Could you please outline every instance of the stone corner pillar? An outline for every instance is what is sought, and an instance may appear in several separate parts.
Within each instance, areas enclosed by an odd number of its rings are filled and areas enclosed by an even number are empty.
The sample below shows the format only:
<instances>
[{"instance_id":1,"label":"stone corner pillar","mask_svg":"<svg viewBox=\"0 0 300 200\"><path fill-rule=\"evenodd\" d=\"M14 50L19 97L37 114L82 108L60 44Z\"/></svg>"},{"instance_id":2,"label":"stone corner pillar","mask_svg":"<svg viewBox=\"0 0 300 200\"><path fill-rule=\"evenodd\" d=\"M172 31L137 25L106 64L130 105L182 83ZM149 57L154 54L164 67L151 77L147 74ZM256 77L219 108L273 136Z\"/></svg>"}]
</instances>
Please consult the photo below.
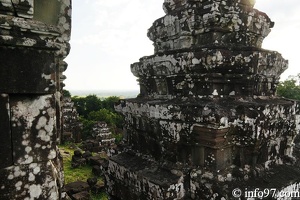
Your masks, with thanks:
<instances>
[{"instance_id":1,"label":"stone corner pillar","mask_svg":"<svg viewBox=\"0 0 300 200\"><path fill-rule=\"evenodd\" d=\"M60 99L64 76L62 74L67 65L63 60L68 55L70 48L69 42L71 27L71 0L56 0L46 1L34 0L14 1L0 0L0 118L1 138L0 151L0 199L60 199L63 180L62 163L57 146L60 136L61 119L60 104Z\"/></svg>"}]
</instances>

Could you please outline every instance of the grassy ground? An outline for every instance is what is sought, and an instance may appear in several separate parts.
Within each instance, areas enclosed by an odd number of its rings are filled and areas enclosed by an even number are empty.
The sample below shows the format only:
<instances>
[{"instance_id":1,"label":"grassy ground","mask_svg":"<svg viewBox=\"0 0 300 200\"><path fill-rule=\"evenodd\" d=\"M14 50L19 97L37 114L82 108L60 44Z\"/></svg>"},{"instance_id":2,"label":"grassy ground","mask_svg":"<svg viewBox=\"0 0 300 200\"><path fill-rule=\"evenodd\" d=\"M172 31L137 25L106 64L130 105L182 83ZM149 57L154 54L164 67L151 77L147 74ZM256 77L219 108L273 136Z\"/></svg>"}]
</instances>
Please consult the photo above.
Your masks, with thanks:
<instances>
[{"instance_id":1,"label":"grassy ground","mask_svg":"<svg viewBox=\"0 0 300 200\"><path fill-rule=\"evenodd\" d=\"M71 167L71 163L72 157L74 153L74 145L67 144L65 145L60 145L59 148L63 158L64 169L65 183L66 184L77 181L87 181L88 178L95 177L92 173L92 167L88 165L79 167L77 168L73 168ZM106 194L102 193L98 195L92 195L92 200L107 200L108 198ZM102 182L103 181L101 177L96 177L98 178L98 182Z\"/></svg>"}]
</instances>

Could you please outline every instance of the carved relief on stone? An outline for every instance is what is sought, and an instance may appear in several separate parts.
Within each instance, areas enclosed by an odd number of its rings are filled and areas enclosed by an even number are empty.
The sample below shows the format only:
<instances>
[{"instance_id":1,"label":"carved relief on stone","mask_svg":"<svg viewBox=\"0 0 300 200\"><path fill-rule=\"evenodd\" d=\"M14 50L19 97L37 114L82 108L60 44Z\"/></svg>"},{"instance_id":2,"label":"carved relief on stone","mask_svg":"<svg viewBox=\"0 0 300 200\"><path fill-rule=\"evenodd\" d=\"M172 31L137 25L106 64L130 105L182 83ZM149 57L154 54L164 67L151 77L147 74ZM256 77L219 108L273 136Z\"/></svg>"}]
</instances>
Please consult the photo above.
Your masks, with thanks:
<instances>
[{"instance_id":1,"label":"carved relief on stone","mask_svg":"<svg viewBox=\"0 0 300 200\"><path fill-rule=\"evenodd\" d=\"M0 12L1 14L12 15L24 18L31 18L33 17L34 9L34 0L0 0Z\"/></svg>"}]
</instances>

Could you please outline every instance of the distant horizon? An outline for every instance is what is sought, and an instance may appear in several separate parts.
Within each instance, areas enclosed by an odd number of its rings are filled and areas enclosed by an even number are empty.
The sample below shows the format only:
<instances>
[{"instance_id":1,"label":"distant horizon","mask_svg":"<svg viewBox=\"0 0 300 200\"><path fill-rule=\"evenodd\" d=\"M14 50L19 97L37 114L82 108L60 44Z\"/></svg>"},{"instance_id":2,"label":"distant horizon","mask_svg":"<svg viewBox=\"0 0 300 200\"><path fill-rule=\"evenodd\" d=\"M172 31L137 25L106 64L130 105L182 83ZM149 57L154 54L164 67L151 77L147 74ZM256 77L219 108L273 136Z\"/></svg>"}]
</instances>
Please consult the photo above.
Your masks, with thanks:
<instances>
[{"instance_id":1,"label":"distant horizon","mask_svg":"<svg viewBox=\"0 0 300 200\"><path fill-rule=\"evenodd\" d=\"M68 90L71 94L73 96L80 96L95 95L99 97L103 97L103 98L111 96L116 96L120 97L129 98L135 97L139 94L139 90L128 90L114 89L110 90L106 89L101 89L97 90L91 89L85 89L87 90L80 89L76 90L72 89L65 89Z\"/></svg>"}]
</instances>

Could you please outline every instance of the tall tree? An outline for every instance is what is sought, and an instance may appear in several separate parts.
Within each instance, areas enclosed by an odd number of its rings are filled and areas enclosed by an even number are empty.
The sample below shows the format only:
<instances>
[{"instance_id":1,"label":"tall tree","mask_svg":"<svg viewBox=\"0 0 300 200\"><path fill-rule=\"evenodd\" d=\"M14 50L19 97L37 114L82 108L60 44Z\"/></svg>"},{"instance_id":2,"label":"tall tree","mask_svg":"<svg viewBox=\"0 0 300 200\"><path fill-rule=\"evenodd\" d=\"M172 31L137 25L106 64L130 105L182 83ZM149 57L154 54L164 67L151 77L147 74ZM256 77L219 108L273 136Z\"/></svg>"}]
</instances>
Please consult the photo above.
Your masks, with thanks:
<instances>
[{"instance_id":1,"label":"tall tree","mask_svg":"<svg viewBox=\"0 0 300 200\"><path fill-rule=\"evenodd\" d=\"M94 95L90 95L86 96L85 101L86 99L86 113L85 117L87 117L87 116L90 112L100 110L102 107L102 103L100 99L95 95L93 94Z\"/></svg>"},{"instance_id":2,"label":"tall tree","mask_svg":"<svg viewBox=\"0 0 300 200\"><path fill-rule=\"evenodd\" d=\"M117 103L120 99L119 97L115 96L111 96L109 97L105 99L104 99L102 103L103 103L103 108L105 108L113 112L115 111L114 108L115 103Z\"/></svg>"},{"instance_id":3,"label":"tall tree","mask_svg":"<svg viewBox=\"0 0 300 200\"><path fill-rule=\"evenodd\" d=\"M85 97L81 97L75 96L73 98L72 96L72 101L74 102L76 109L80 116L85 116L86 114L86 102Z\"/></svg>"},{"instance_id":4,"label":"tall tree","mask_svg":"<svg viewBox=\"0 0 300 200\"><path fill-rule=\"evenodd\" d=\"M80 97L76 96L72 98L72 100L75 104L76 107L79 114L84 117L87 118L89 113L93 111L96 111L101 109L102 107L102 103L100 99L95 95L89 95L85 97Z\"/></svg>"},{"instance_id":5,"label":"tall tree","mask_svg":"<svg viewBox=\"0 0 300 200\"><path fill-rule=\"evenodd\" d=\"M71 97L71 93L67 90L63 89L62 93L63 97Z\"/></svg>"},{"instance_id":6,"label":"tall tree","mask_svg":"<svg viewBox=\"0 0 300 200\"><path fill-rule=\"evenodd\" d=\"M280 82L277 88L277 95L283 97L290 99L300 100L300 90L299 79L300 75L299 74L296 76L291 76L286 80L282 82Z\"/></svg>"}]
</instances>

